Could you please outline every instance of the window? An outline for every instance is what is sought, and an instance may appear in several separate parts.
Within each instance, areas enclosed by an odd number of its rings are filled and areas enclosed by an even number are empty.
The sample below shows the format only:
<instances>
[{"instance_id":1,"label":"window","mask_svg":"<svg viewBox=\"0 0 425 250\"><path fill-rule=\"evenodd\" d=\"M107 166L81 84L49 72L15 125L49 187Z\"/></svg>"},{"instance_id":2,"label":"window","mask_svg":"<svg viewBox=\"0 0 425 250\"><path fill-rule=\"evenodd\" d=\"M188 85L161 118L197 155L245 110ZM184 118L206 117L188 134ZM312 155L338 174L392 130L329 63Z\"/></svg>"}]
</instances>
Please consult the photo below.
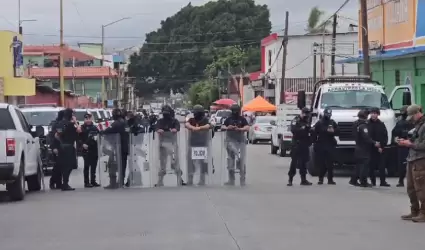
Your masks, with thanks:
<instances>
[{"instance_id":1,"label":"window","mask_svg":"<svg viewBox=\"0 0 425 250\"><path fill-rule=\"evenodd\" d=\"M28 133L32 132L30 131L30 127L21 111L17 110L15 110L17 114L18 118L20 121L22 125L24 131Z\"/></svg>"},{"instance_id":2,"label":"window","mask_svg":"<svg viewBox=\"0 0 425 250\"><path fill-rule=\"evenodd\" d=\"M84 117L87 112L85 111L76 111L75 114L77 121L84 121Z\"/></svg>"},{"instance_id":3,"label":"window","mask_svg":"<svg viewBox=\"0 0 425 250\"><path fill-rule=\"evenodd\" d=\"M397 70L395 72L395 86L400 86L400 72L401 71Z\"/></svg>"},{"instance_id":4,"label":"window","mask_svg":"<svg viewBox=\"0 0 425 250\"><path fill-rule=\"evenodd\" d=\"M323 93L321 100L321 108L329 107L339 109L349 109L356 108L354 109L369 107L376 107L382 109L389 109L390 105L386 95L380 92L376 91L358 90L359 91L347 90L342 90L340 91L335 91Z\"/></svg>"},{"instance_id":5,"label":"window","mask_svg":"<svg viewBox=\"0 0 425 250\"><path fill-rule=\"evenodd\" d=\"M16 130L16 128L12 118L8 109L0 109L0 130Z\"/></svg>"},{"instance_id":6,"label":"window","mask_svg":"<svg viewBox=\"0 0 425 250\"><path fill-rule=\"evenodd\" d=\"M271 121L275 121L276 119L276 117L274 116L259 116L255 118L255 123L269 124Z\"/></svg>"},{"instance_id":7,"label":"window","mask_svg":"<svg viewBox=\"0 0 425 250\"><path fill-rule=\"evenodd\" d=\"M272 50L269 50L268 53L268 64L270 68L272 65Z\"/></svg>"},{"instance_id":8,"label":"window","mask_svg":"<svg viewBox=\"0 0 425 250\"><path fill-rule=\"evenodd\" d=\"M24 110L23 115L29 123L30 124L34 126L39 126L37 125L44 126L48 126L52 121L56 119L58 112L56 111L35 111L31 112L29 111L25 111Z\"/></svg>"},{"instance_id":9,"label":"window","mask_svg":"<svg viewBox=\"0 0 425 250\"><path fill-rule=\"evenodd\" d=\"M321 94L321 88L320 90L319 88L318 93L316 97L316 100L314 100L314 108L316 108L317 109L319 105L319 101Z\"/></svg>"}]
</instances>

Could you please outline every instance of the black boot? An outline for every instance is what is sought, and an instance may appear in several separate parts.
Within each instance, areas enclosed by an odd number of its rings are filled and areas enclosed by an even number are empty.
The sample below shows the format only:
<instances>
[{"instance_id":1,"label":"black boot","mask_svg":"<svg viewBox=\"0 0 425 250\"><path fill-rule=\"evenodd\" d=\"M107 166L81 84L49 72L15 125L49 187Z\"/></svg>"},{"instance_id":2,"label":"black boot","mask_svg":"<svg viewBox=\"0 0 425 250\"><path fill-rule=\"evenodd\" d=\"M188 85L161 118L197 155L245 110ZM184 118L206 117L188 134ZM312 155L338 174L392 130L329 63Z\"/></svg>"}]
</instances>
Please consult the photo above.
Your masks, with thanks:
<instances>
[{"instance_id":1,"label":"black boot","mask_svg":"<svg viewBox=\"0 0 425 250\"><path fill-rule=\"evenodd\" d=\"M360 186L360 184L357 179L352 177L349 182L350 185L355 186Z\"/></svg>"},{"instance_id":2,"label":"black boot","mask_svg":"<svg viewBox=\"0 0 425 250\"><path fill-rule=\"evenodd\" d=\"M365 188L373 187L373 184L369 184L367 181L367 179L363 179L362 181L361 179L360 186L361 187L367 187Z\"/></svg>"},{"instance_id":3,"label":"black boot","mask_svg":"<svg viewBox=\"0 0 425 250\"><path fill-rule=\"evenodd\" d=\"M89 183L85 183L84 186L86 188L92 188L93 186L93 185Z\"/></svg>"},{"instance_id":4,"label":"black boot","mask_svg":"<svg viewBox=\"0 0 425 250\"><path fill-rule=\"evenodd\" d=\"M293 186L293 177L289 177L288 183L287 186Z\"/></svg>"},{"instance_id":5,"label":"black boot","mask_svg":"<svg viewBox=\"0 0 425 250\"><path fill-rule=\"evenodd\" d=\"M319 180L317 184L320 185L322 185L324 182L324 178L323 177L319 177Z\"/></svg>"},{"instance_id":6,"label":"black boot","mask_svg":"<svg viewBox=\"0 0 425 250\"><path fill-rule=\"evenodd\" d=\"M403 178L400 178L398 184L397 183L396 187L404 187L404 182Z\"/></svg>"},{"instance_id":7,"label":"black boot","mask_svg":"<svg viewBox=\"0 0 425 250\"><path fill-rule=\"evenodd\" d=\"M301 181L300 185L306 186L310 186L313 184L307 180L305 175L301 177Z\"/></svg>"},{"instance_id":8,"label":"black boot","mask_svg":"<svg viewBox=\"0 0 425 250\"><path fill-rule=\"evenodd\" d=\"M332 179L328 179L328 180L327 184L330 185L336 185L336 182Z\"/></svg>"},{"instance_id":9,"label":"black boot","mask_svg":"<svg viewBox=\"0 0 425 250\"><path fill-rule=\"evenodd\" d=\"M384 180L380 182L380 186L383 187L390 187L391 185Z\"/></svg>"}]
</instances>

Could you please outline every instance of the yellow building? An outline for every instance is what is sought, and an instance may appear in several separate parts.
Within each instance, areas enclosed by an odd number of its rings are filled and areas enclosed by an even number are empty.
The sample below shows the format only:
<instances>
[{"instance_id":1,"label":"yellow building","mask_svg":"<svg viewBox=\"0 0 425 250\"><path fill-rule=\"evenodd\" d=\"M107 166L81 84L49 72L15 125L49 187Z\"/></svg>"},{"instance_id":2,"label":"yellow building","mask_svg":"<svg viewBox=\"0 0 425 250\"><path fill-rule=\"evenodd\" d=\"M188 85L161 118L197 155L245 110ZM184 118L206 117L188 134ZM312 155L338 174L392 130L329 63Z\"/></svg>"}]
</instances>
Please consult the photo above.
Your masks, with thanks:
<instances>
[{"instance_id":1,"label":"yellow building","mask_svg":"<svg viewBox=\"0 0 425 250\"><path fill-rule=\"evenodd\" d=\"M5 97L20 96L31 96L35 95L35 79L29 79L24 77L24 68L22 56L22 51L23 47L22 40L22 36L12 31L0 31L0 102L5 102Z\"/></svg>"}]
</instances>

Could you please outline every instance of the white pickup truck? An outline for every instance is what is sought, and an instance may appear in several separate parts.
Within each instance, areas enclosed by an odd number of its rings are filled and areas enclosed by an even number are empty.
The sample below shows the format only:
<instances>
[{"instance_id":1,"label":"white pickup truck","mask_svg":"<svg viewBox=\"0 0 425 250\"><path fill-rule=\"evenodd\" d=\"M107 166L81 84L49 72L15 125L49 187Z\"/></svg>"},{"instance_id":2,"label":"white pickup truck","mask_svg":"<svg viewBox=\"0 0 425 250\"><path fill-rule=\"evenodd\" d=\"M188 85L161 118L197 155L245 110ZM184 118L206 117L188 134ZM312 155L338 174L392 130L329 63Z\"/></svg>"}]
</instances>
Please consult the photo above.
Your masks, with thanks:
<instances>
[{"instance_id":1,"label":"white pickup truck","mask_svg":"<svg viewBox=\"0 0 425 250\"><path fill-rule=\"evenodd\" d=\"M276 114L277 118L275 123L273 126L271 136L271 154L275 154L279 151L281 157L285 157L287 152L290 148L292 140L292 134L290 128L290 123L297 115L301 113L299 109L296 104L281 104L278 105Z\"/></svg>"},{"instance_id":2,"label":"white pickup truck","mask_svg":"<svg viewBox=\"0 0 425 250\"><path fill-rule=\"evenodd\" d=\"M17 107L6 103L0 103L0 140L5 140L0 143L0 184L6 185L7 190L10 198L15 201L24 199L25 193L25 180L27 183L29 191L41 191L43 175L41 165L39 138L44 134L44 129L40 126L33 128L28 124L24 115Z\"/></svg>"}]
</instances>

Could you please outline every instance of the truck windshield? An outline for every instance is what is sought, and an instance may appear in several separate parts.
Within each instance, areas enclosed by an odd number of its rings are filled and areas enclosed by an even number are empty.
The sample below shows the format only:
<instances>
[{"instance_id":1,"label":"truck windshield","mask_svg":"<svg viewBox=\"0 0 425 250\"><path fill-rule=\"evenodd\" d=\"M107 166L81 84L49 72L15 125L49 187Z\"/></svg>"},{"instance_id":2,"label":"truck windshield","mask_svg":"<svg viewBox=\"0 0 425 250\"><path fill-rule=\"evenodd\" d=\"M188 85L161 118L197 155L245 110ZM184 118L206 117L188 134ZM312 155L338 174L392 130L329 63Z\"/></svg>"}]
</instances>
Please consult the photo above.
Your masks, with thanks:
<instances>
[{"instance_id":1,"label":"truck windshield","mask_svg":"<svg viewBox=\"0 0 425 250\"><path fill-rule=\"evenodd\" d=\"M326 92L322 94L321 103L321 108L331 107L338 108L349 109L353 108L357 109L362 108L374 107L382 109L389 109L390 105L386 95L380 92L376 91L362 91L345 90L339 91Z\"/></svg>"},{"instance_id":2,"label":"truck windshield","mask_svg":"<svg viewBox=\"0 0 425 250\"><path fill-rule=\"evenodd\" d=\"M23 113L25 117L29 124L34 125L32 126L37 126L42 125L40 126L45 126L49 125L52 121L56 119L58 112L56 111L33 111L31 112L23 111Z\"/></svg>"}]
</instances>

